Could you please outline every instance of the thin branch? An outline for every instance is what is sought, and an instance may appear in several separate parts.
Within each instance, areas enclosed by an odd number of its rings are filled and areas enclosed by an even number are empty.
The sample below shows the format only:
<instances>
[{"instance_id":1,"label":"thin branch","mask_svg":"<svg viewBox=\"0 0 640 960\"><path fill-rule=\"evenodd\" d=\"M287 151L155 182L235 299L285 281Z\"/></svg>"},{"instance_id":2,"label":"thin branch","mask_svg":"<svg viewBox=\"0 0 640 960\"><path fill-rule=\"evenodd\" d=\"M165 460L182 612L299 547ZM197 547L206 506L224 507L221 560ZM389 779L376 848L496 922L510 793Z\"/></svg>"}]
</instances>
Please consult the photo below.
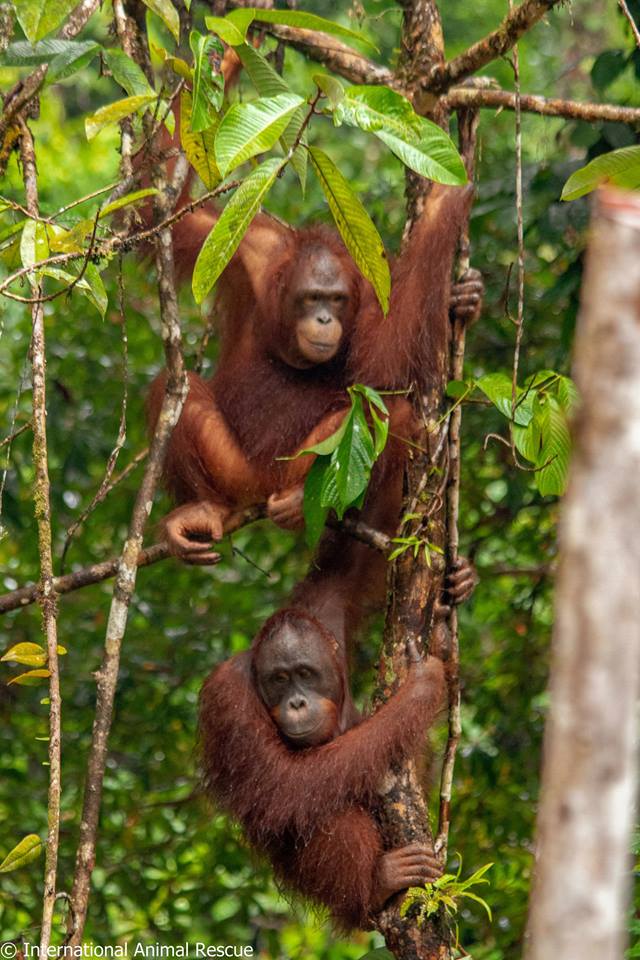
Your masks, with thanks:
<instances>
[{"instance_id":1,"label":"thin branch","mask_svg":"<svg viewBox=\"0 0 640 960\"><path fill-rule=\"evenodd\" d=\"M180 415L187 392L188 382L182 355L182 342L174 274L172 231L166 226L157 232L155 243L155 259L158 281L161 330L168 376L164 396L143 478L133 507L128 534L119 562L106 631L104 655L98 676L95 716L85 784L85 792L71 899L73 904L72 919L68 933L68 943L74 947L82 942L90 893L91 876L94 865L102 793L119 667L121 646L126 628L129 607L135 587L139 555L141 551L144 528L149 515L171 433ZM135 21L127 15L123 0L114 0L113 7L117 35L123 50L144 70L147 65ZM152 168L152 182L157 191L154 206L156 222L165 221L171 212L168 187L162 163Z\"/></svg>"},{"instance_id":2,"label":"thin branch","mask_svg":"<svg viewBox=\"0 0 640 960\"><path fill-rule=\"evenodd\" d=\"M619 5L624 15L628 21L635 39L637 45L640 49L640 31L636 24L625 0L618 0Z\"/></svg>"},{"instance_id":3,"label":"thin branch","mask_svg":"<svg viewBox=\"0 0 640 960\"><path fill-rule=\"evenodd\" d=\"M50 491L46 423L46 351L43 307L37 303L32 309L31 361L32 365L33 439L33 458L35 474L34 501L38 532L38 547L40 566L39 598L42 609L43 631L46 637L49 678L49 749L48 831L46 850L40 951L46 956L50 944L56 896L61 787L61 702L58 657L57 628L57 604L53 581L53 566ZM39 211L36 161L32 136L25 122L21 121L20 149L24 184L28 211L37 216Z\"/></svg>"},{"instance_id":4,"label":"thin branch","mask_svg":"<svg viewBox=\"0 0 640 960\"><path fill-rule=\"evenodd\" d=\"M62 574L64 570L66 555L76 532L86 521L97 505L103 501L112 487L110 482L120 453L126 440L126 420L128 396L129 373L128 356L128 341L125 310L124 305L124 284L122 266L122 258L120 257L118 276L118 289L120 320L122 331L122 354L123 388L119 426L116 441L108 459L103 479L98 489L88 505L68 529L61 556L60 569Z\"/></svg>"},{"instance_id":5,"label":"thin branch","mask_svg":"<svg viewBox=\"0 0 640 960\"><path fill-rule=\"evenodd\" d=\"M473 45L466 51L442 66L436 64L427 76L422 79L423 87L432 92L444 92L455 83L467 78L489 63L503 56L514 47L520 37L534 26L554 7L562 0L525 0L521 5L511 10L497 29Z\"/></svg>"},{"instance_id":6,"label":"thin branch","mask_svg":"<svg viewBox=\"0 0 640 960\"><path fill-rule=\"evenodd\" d=\"M640 126L640 108L625 107L613 104L603 104L543 97L538 95L522 94L520 98L521 112L579 120L593 123L603 121L617 122L636 127ZM446 103L452 108L469 107L516 110L516 94L506 90L458 86L450 89L446 96Z\"/></svg>"},{"instance_id":7,"label":"thin branch","mask_svg":"<svg viewBox=\"0 0 640 960\"><path fill-rule=\"evenodd\" d=\"M18 437L23 433L30 429L31 425L31 420L29 420L1 441L0 442L0 449L7 445L10 445Z\"/></svg>"},{"instance_id":8,"label":"thin branch","mask_svg":"<svg viewBox=\"0 0 640 960\"><path fill-rule=\"evenodd\" d=\"M72 573L54 577L53 584L56 594L61 595L110 579L118 572L119 558L114 558L78 569ZM342 521L329 521L328 525L335 529L344 530L355 538L377 550L387 554L394 545L387 535L352 517L344 517ZM14 590L0 596L0 615L29 606L38 599L38 584L31 584ZM229 535L241 528L266 516L266 505L258 505L231 516L225 524L225 535ZM171 557L167 544L162 542L144 549L139 553L136 563L137 567L146 567ZM142 450L111 485L111 489L138 465L148 454L148 450Z\"/></svg>"},{"instance_id":9,"label":"thin branch","mask_svg":"<svg viewBox=\"0 0 640 960\"><path fill-rule=\"evenodd\" d=\"M451 806L456 755L462 731L461 720L460 688L459 639L457 608L452 604L448 619L448 627L450 635L450 653L448 665L448 692L449 696L448 735L441 772L438 825L434 849L446 865L451 817ZM448 565L452 570L459 556L459 510L461 465L460 440L462 405L458 403L451 412L448 430L448 467L446 483L446 520L447 538L446 549ZM479 114L473 110L460 110L458 116L460 147L469 179L473 180L476 139ZM460 381L464 376L464 359L466 336L466 321L455 318L453 325L450 355L450 379ZM467 222L461 239L458 272L461 278L470 268L470 250L469 227Z\"/></svg>"}]
</instances>

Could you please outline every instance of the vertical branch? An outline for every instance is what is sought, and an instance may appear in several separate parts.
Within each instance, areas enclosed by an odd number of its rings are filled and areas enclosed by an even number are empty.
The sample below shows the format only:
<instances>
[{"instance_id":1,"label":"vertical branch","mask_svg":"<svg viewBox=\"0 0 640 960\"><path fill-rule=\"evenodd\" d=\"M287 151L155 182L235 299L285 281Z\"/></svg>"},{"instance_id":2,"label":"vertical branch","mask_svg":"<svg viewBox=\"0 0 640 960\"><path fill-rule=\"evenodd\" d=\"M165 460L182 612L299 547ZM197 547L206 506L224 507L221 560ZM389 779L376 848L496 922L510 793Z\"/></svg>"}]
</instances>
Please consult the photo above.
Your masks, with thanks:
<instances>
[{"instance_id":1,"label":"vertical branch","mask_svg":"<svg viewBox=\"0 0 640 960\"><path fill-rule=\"evenodd\" d=\"M517 231L518 255L518 299L516 323L516 338L512 374L512 420L515 415L517 396L517 386L520 354L524 325L524 292L525 268L523 213L522 154L522 124L519 55L518 45L516 44L513 51L513 58L512 62L515 81L515 119L516 189ZM512 430L511 435L512 450L515 458L515 449ZM510 10L512 6L512 0L510 0Z\"/></svg>"},{"instance_id":2,"label":"vertical branch","mask_svg":"<svg viewBox=\"0 0 640 960\"><path fill-rule=\"evenodd\" d=\"M448 733L441 774L438 825L435 850L446 864L449 831L451 820L451 800L456 753L461 734L459 662L459 641L457 607L453 604L448 617L448 626L450 637L450 649L448 667L448 696L449 700ZM453 567L458 558L459 538L458 526L460 482L460 436L462 413L462 404L457 404L451 414L449 422L448 449L449 466L446 493L447 533L446 553L449 567ZM473 180L476 138L479 114L476 110L460 110L458 114L459 144L469 179ZM450 358L450 380L463 380L466 333L466 322L457 318L453 322ZM470 267L470 251L469 228L467 224L461 238L458 272L461 278Z\"/></svg>"},{"instance_id":3,"label":"vertical branch","mask_svg":"<svg viewBox=\"0 0 640 960\"><path fill-rule=\"evenodd\" d=\"M617 960L625 954L625 917L632 879L630 846L638 772L637 702L640 695L640 545L637 530L640 519L640 272L640 197L611 190L599 193L593 221L576 334L575 374L582 401L575 427L575 448L560 530L560 563L556 594L556 620L553 634L551 676L551 706L545 734L541 800L538 813L536 874L530 909L527 960Z\"/></svg>"},{"instance_id":4,"label":"vertical branch","mask_svg":"<svg viewBox=\"0 0 640 960\"><path fill-rule=\"evenodd\" d=\"M107 626L103 659L97 679L96 711L86 777L83 810L80 827L67 942L75 946L81 943L88 910L91 874L94 866L99 817L110 730L113 716L121 647L126 627L129 606L135 588L138 558L141 551L144 528L151 509L169 439L180 414L187 390L187 379L182 356L182 343L174 275L172 232L170 227L159 232L156 238L155 259L158 281L161 327L167 373L166 389L143 478L133 507L128 534L119 562ZM145 69L148 65L136 23L127 13L122 0L116 0L114 7L117 34L124 50ZM175 191L168 185L162 165L155 163L151 180L158 191L154 211L157 223L170 213L175 199ZM123 129L123 164L130 160L127 132Z\"/></svg>"},{"instance_id":5,"label":"vertical branch","mask_svg":"<svg viewBox=\"0 0 640 960\"><path fill-rule=\"evenodd\" d=\"M56 895L61 786L61 703L57 641L57 601L53 583L52 535L46 423L46 353L43 304L39 301L32 304L32 329L31 348L33 408L32 426L33 432L33 458L35 473L34 493L35 511L37 521L40 574L39 598L42 610L43 629L46 639L49 676L49 749L48 827L45 864L44 889L40 950L46 952L50 944ZM20 120L20 148L27 209L31 216L38 217L39 213L36 160L32 135L25 122ZM43 296L40 281L34 280L33 291L35 299Z\"/></svg>"}]
</instances>

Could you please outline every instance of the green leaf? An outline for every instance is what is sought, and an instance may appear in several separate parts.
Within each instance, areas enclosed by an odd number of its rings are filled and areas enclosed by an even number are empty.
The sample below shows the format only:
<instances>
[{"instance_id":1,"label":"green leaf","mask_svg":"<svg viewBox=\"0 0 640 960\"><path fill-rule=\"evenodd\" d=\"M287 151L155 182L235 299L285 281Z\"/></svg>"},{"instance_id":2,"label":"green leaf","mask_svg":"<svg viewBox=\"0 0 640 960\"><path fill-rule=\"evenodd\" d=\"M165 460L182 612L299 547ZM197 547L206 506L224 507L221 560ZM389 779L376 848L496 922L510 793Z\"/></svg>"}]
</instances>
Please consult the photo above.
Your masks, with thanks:
<instances>
[{"instance_id":1,"label":"green leaf","mask_svg":"<svg viewBox=\"0 0 640 960\"><path fill-rule=\"evenodd\" d=\"M28 642L23 642L13 645L0 659L4 661L19 663L24 665L37 667L45 664L47 659L47 651L39 644Z\"/></svg>"},{"instance_id":2,"label":"green leaf","mask_svg":"<svg viewBox=\"0 0 640 960\"><path fill-rule=\"evenodd\" d=\"M90 301L96 308L103 319L108 305L108 299L103 281L95 264L88 263L81 279L75 283L72 292L76 290ZM47 267L42 268L42 275L58 280L69 286L76 280L77 275L57 267Z\"/></svg>"},{"instance_id":3,"label":"green leaf","mask_svg":"<svg viewBox=\"0 0 640 960\"><path fill-rule=\"evenodd\" d=\"M17 17L27 39L33 43L41 39L58 27L77 4L77 0L14 0L14 5Z\"/></svg>"},{"instance_id":4,"label":"green leaf","mask_svg":"<svg viewBox=\"0 0 640 960\"><path fill-rule=\"evenodd\" d=\"M87 139L92 140L104 127L117 122L149 105L157 99L156 94L145 94L128 97L103 107L85 119L85 128Z\"/></svg>"},{"instance_id":5,"label":"green leaf","mask_svg":"<svg viewBox=\"0 0 640 960\"><path fill-rule=\"evenodd\" d=\"M336 107L345 100L345 90L341 82L337 79L328 74L314 74L313 81L316 85L325 95L329 100L333 107Z\"/></svg>"},{"instance_id":6,"label":"green leaf","mask_svg":"<svg viewBox=\"0 0 640 960\"><path fill-rule=\"evenodd\" d=\"M140 67L123 51L117 48L111 48L104 51L103 57L116 82L121 86L130 97L139 96L155 96L154 92Z\"/></svg>"},{"instance_id":7,"label":"green leaf","mask_svg":"<svg viewBox=\"0 0 640 960\"><path fill-rule=\"evenodd\" d=\"M100 45L93 41L84 41L82 42L74 42L74 49L69 49L55 57L50 63L46 78L46 85L50 85L73 75L88 65L98 52L102 49Z\"/></svg>"},{"instance_id":8,"label":"green leaf","mask_svg":"<svg viewBox=\"0 0 640 960\"><path fill-rule=\"evenodd\" d=\"M20 246L20 251L22 263L24 267L31 266L47 258L49 254L49 248L45 224L41 222L33 220L27 220L24 224Z\"/></svg>"},{"instance_id":9,"label":"green leaf","mask_svg":"<svg viewBox=\"0 0 640 960\"><path fill-rule=\"evenodd\" d=\"M154 195L158 192L156 188L145 188L130 193L112 202L107 204L100 210L99 219L102 219L107 216L126 206L130 205L150 196Z\"/></svg>"},{"instance_id":10,"label":"green leaf","mask_svg":"<svg viewBox=\"0 0 640 960\"><path fill-rule=\"evenodd\" d=\"M219 67L224 51L221 43L216 37L203 35L194 30L190 34L190 45L194 56L191 128L194 133L200 133L218 122L218 115L224 99L224 79ZM211 63L217 64L217 68Z\"/></svg>"},{"instance_id":11,"label":"green leaf","mask_svg":"<svg viewBox=\"0 0 640 960\"><path fill-rule=\"evenodd\" d=\"M557 395L559 403L565 413L570 414L577 405L579 401L579 393L572 379L566 376L561 375L558 379L557 386Z\"/></svg>"},{"instance_id":12,"label":"green leaf","mask_svg":"<svg viewBox=\"0 0 640 960\"><path fill-rule=\"evenodd\" d=\"M250 44L244 43L236 48L236 52L257 91L261 97L274 97L281 93L287 93L291 92L287 83L274 69L264 56ZM294 112L288 125L280 138L282 149L288 154L296 140L299 131L304 121L305 115L304 107L302 106ZM291 160L292 165L298 177L304 194L306 186L307 160L307 153L303 145L307 143L306 135L302 136L301 143L296 149Z\"/></svg>"},{"instance_id":13,"label":"green leaf","mask_svg":"<svg viewBox=\"0 0 640 960\"><path fill-rule=\"evenodd\" d=\"M227 44L234 47L238 46L245 42L246 29L242 30L228 18L213 16L206 16L205 23L208 29L215 33Z\"/></svg>"},{"instance_id":14,"label":"green leaf","mask_svg":"<svg viewBox=\"0 0 640 960\"><path fill-rule=\"evenodd\" d=\"M394 955L390 951L383 947L380 947L368 952L359 959L362 960L394 960Z\"/></svg>"},{"instance_id":15,"label":"green leaf","mask_svg":"<svg viewBox=\"0 0 640 960\"><path fill-rule=\"evenodd\" d=\"M346 89L344 99L337 104L336 111L337 119L372 133L384 142L404 164L421 175L441 183L452 185L461 185L467 182L466 170L463 162L450 137L436 124L417 115L409 101L405 97L385 86L354 86Z\"/></svg>"},{"instance_id":16,"label":"green leaf","mask_svg":"<svg viewBox=\"0 0 640 960\"><path fill-rule=\"evenodd\" d=\"M34 834L30 834L23 838L0 863L0 873L7 873L20 868L28 864L38 858L44 845L40 837Z\"/></svg>"},{"instance_id":17,"label":"green leaf","mask_svg":"<svg viewBox=\"0 0 640 960\"><path fill-rule=\"evenodd\" d=\"M238 188L225 208L203 245L195 265L192 282L194 297L199 304L209 292L237 249L246 231L259 209L266 195L273 185L283 165L282 161L273 157L259 166Z\"/></svg>"},{"instance_id":18,"label":"green leaf","mask_svg":"<svg viewBox=\"0 0 640 960\"><path fill-rule=\"evenodd\" d=\"M274 23L287 26L318 31L350 41L356 42L365 46L372 50L377 50L376 46L363 35L317 15L299 11L252 9L252 14L254 19L259 22ZM244 12L249 13L248 9Z\"/></svg>"},{"instance_id":19,"label":"green leaf","mask_svg":"<svg viewBox=\"0 0 640 960\"><path fill-rule=\"evenodd\" d=\"M519 453L532 463L537 464L539 459L541 444L541 437L539 425L535 416L526 427L515 424L512 427L514 444Z\"/></svg>"},{"instance_id":20,"label":"green leaf","mask_svg":"<svg viewBox=\"0 0 640 960\"><path fill-rule=\"evenodd\" d=\"M297 95L290 93L281 93L276 96L246 103L236 103L227 111L219 127L215 142L216 160L223 176L248 159L272 148L288 125L292 115L304 101Z\"/></svg>"},{"instance_id":21,"label":"green leaf","mask_svg":"<svg viewBox=\"0 0 640 960\"><path fill-rule=\"evenodd\" d=\"M170 0L143 0L146 6L163 21L176 40L177 44L180 40L180 19L178 13Z\"/></svg>"},{"instance_id":22,"label":"green leaf","mask_svg":"<svg viewBox=\"0 0 640 960\"><path fill-rule=\"evenodd\" d=\"M345 419L343 433L339 444L332 455L329 468L325 473L325 478L321 492L321 505L334 509L340 520L345 511L356 502L367 487L375 458L374 447L364 412L362 401L359 397L355 397L352 409Z\"/></svg>"},{"instance_id":23,"label":"green leaf","mask_svg":"<svg viewBox=\"0 0 640 960\"><path fill-rule=\"evenodd\" d=\"M183 90L181 94L180 106L180 137L182 146L189 161L209 191L213 188L222 180L215 158L215 139L218 123L201 133L193 133L191 121L192 97L188 90Z\"/></svg>"},{"instance_id":24,"label":"green leaf","mask_svg":"<svg viewBox=\"0 0 640 960\"><path fill-rule=\"evenodd\" d=\"M562 190L561 199L567 201L576 199L592 191L604 183L610 183L623 188L632 189L640 188L640 145L635 145L622 148L599 156L583 167L574 172L566 182Z\"/></svg>"},{"instance_id":25,"label":"green leaf","mask_svg":"<svg viewBox=\"0 0 640 960\"><path fill-rule=\"evenodd\" d=\"M535 472L536 485L541 495L546 496L550 495L559 496L565 492L571 451L571 438L566 416L556 399L550 396L545 401L536 417L541 435L541 446L537 464L543 467Z\"/></svg>"},{"instance_id":26,"label":"green leaf","mask_svg":"<svg viewBox=\"0 0 640 960\"><path fill-rule=\"evenodd\" d=\"M512 382L510 377L500 372L485 375L477 380L478 387L507 419L512 420ZM525 427L531 420L533 415L532 408L536 392L530 390L526 397L522 389L518 388L516 392L516 406L513 415L514 422Z\"/></svg>"},{"instance_id":27,"label":"green leaf","mask_svg":"<svg viewBox=\"0 0 640 960\"><path fill-rule=\"evenodd\" d=\"M326 153L316 148L308 148L313 168L319 179L334 219L347 249L364 277L371 282L384 313L388 311L391 282L389 267L382 241L376 228L358 197L352 191L350 185Z\"/></svg>"},{"instance_id":28,"label":"green leaf","mask_svg":"<svg viewBox=\"0 0 640 960\"><path fill-rule=\"evenodd\" d=\"M323 506L321 502L321 494L326 472L329 466L330 456L318 456L312 465L306 478L304 487L303 512L305 523L305 538L308 546L315 547L321 537L329 511L328 507Z\"/></svg>"},{"instance_id":29,"label":"green leaf","mask_svg":"<svg viewBox=\"0 0 640 960\"><path fill-rule=\"evenodd\" d=\"M171 55L164 47L151 43L151 47L154 53L160 59L176 74L190 83L192 82L192 72L190 67L183 59Z\"/></svg>"},{"instance_id":30,"label":"green leaf","mask_svg":"<svg viewBox=\"0 0 640 960\"><path fill-rule=\"evenodd\" d=\"M34 669L16 676L9 680L7 685L11 685L15 684L29 686L38 685L42 679L47 679L50 675L50 671L47 669Z\"/></svg>"},{"instance_id":31,"label":"green leaf","mask_svg":"<svg viewBox=\"0 0 640 960\"><path fill-rule=\"evenodd\" d=\"M0 64L4 66L32 66L52 62L56 57L69 54L75 54L79 51L84 52L89 46L99 50L99 45L94 41L85 41L65 40L52 38L47 40L42 40L34 44L24 41L20 41L10 44L0 57Z\"/></svg>"}]
</instances>

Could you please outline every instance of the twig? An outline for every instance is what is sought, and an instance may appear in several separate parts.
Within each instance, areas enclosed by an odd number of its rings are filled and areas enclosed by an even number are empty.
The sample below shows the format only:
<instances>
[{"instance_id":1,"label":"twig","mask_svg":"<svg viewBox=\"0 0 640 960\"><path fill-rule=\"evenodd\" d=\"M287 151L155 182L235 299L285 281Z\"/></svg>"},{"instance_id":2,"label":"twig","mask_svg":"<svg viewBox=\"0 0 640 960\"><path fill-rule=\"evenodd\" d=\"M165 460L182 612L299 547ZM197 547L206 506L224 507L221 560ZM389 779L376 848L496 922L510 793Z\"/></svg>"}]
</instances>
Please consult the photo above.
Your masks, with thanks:
<instances>
[{"instance_id":1,"label":"twig","mask_svg":"<svg viewBox=\"0 0 640 960\"><path fill-rule=\"evenodd\" d=\"M35 511L38 529L38 546L40 565L39 599L42 609L43 631L46 637L49 678L49 750L48 830L45 863L43 907L40 950L46 956L50 944L56 895L61 786L61 702L58 659L57 628L57 604L53 581L53 567L50 492L46 424L46 351L43 307L36 303L32 309L32 330L31 347L33 410L33 457L35 473L34 492ZM20 151L28 212L37 216L39 211L36 161L32 136L25 122L21 121Z\"/></svg>"},{"instance_id":2,"label":"twig","mask_svg":"<svg viewBox=\"0 0 640 960\"><path fill-rule=\"evenodd\" d=\"M457 608L452 604L448 619L448 627L450 635L450 654L448 664L448 691L449 695L448 736L441 770L438 826L434 847L442 861L446 864L451 816L451 805L456 754L461 735L459 640ZM448 565L453 568L458 559L459 541L460 459L460 436L462 413L462 405L458 404L451 412L448 433L448 467L446 483L446 518L447 538L446 549ZM479 114L475 110L460 110L458 116L460 147L469 179L473 179L476 137ZM466 322L455 318L453 325L450 359L450 380L462 380L464 373L464 358L466 335ZM467 224L461 240L458 272L461 277L468 271L470 264L469 228Z\"/></svg>"},{"instance_id":3,"label":"twig","mask_svg":"<svg viewBox=\"0 0 640 960\"><path fill-rule=\"evenodd\" d=\"M53 584L56 594L61 595L110 579L118 572L119 557L107 560L78 569L72 573L53 578ZM391 539L386 535L351 517L346 517L341 521L329 520L327 524L335 529L344 530L355 538L377 550L387 554L393 545ZM38 584L33 584L18 588L0 596L0 615L28 606L38 599ZM225 535L229 535L237 530L266 516L266 505L259 505L233 515L225 525ZM168 558L170 554L167 544L162 542L144 549L139 554L136 563L137 567L146 567ZM142 450L112 484L111 489L135 468L148 454L148 450Z\"/></svg>"},{"instance_id":4,"label":"twig","mask_svg":"<svg viewBox=\"0 0 640 960\"><path fill-rule=\"evenodd\" d=\"M510 434L513 458L517 462L517 454L515 446L513 429L515 420L517 397L517 387L520 355L524 325L524 303L525 259L523 213L522 152L522 122L520 106L520 84L519 53L517 43L513 51L513 64L516 100L515 121L516 176L515 180L516 196L518 257L518 300L516 322L516 338L514 352L512 375L512 386Z\"/></svg>"},{"instance_id":5,"label":"twig","mask_svg":"<svg viewBox=\"0 0 640 960\"><path fill-rule=\"evenodd\" d=\"M618 0L619 5L624 15L628 21L635 39L638 48L640 48L640 31L636 24L625 0Z\"/></svg>"},{"instance_id":6,"label":"twig","mask_svg":"<svg viewBox=\"0 0 640 960\"><path fill-rule=\"evenodd\" d=\"M113 715L121 646L126 628L129 607L135 586L139 554L142 548L143 531L150 512L166 449L174 426L178 419L187 393L188 383L183 361L180 324L174 278L172 232L167 226L157 232L155 247L162 338L168 375L164 396L143 478L133 507L128 534L119 562L107 626L104 655L98 676L96 710L86 777L84 801L72 892L73 912L72 928L68 932L69 945L75 946L81 943L88 909L91 875L95 862L95 852L109 736ZM128 17L122 0L114 0L113 8L117 34L124 51L138 62L143 70L146 65L135 21ZM152 171L152 182L157 191L154 207L157 221L164 221L170 212L165 173L159 163Z\"/></svg>"},{"instance_id":7,"label":"twig","mask_svg":"<svg viewBox=\"0 0 640 960\"><path fill-rule=\"evenodd\" d=\"M98 489L89 504L77 519L68 528L61 556L60 571L64 572L65 559L72 540L77 531L86 521L98 504L103 501L112 487L110 483L120 452L126 440L126 421L128 394L129 371L128 364L128 341L125 310L124 305L124 284L122 266L122 257L120 257L118 273L118 287L120 320L122 331L122 352L123 390L120 419L116 441L108 459L103 479Z\"/></svg>"},{"instance_id":8,"label":"twig","mask_svg":"<svg viewBox=\"0 0 640 960\"><path fill-rule=\"evenodd\" d=\"M31 425L31 421L29 420L16 430L6 437L0 442L0 449L7 445L9 445L18 437L23 433L30 429Z\"/></svg>"},{"instance_id":9,"label":"twig","mask_svg":"<svg viewBox=\"0 0 640 960\"><path fill-rule=\"evenodd\" d=\"M519 97L521 111L540 115L582 120L593 123L602 121L617 122L636 127L640 126L640 109L620 106L615 104L604 104L544 97L539 95L523 94ZM449 90L445 99L450 108L467 107L516 110L516 95L512 92L498 89L457 86Z\"/></svg>"},{"instance_id":10,"label":"twig","mask_svg":"<svg viewBox=\"0 0 640 960\"><path fill-rule=\"evenodd\" d=\"M465 79L489 63L503 56L514 47L520 37L538 22L554 7L562 0L525 0L521 5L510 11L498 28L481 40L472 45L468 50L442 66L436 65L423 79L423 88L433 92L444 92L455 83Z\"/></svg>"}]
</instances>

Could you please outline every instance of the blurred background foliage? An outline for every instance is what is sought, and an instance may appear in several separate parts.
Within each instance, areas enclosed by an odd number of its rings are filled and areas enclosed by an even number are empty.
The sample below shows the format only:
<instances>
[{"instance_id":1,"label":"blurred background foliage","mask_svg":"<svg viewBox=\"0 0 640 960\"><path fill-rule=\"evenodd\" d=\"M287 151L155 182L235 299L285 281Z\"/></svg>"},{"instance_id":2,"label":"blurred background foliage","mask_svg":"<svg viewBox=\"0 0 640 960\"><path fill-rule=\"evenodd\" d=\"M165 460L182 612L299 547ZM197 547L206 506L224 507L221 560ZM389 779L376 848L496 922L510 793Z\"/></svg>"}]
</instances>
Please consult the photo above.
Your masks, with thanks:
<instances>
[{"instance_id":1,"label":"blurred background foliage","mask_svg":"<svg viewBox=\"0 0 640 960\"><path fill-rule=\"evenodd\" d=\"M360 957L377 939L365 933L342 941L316 916L280 897L267 869L252 858L236 829L211 811L198 790L195 732L198 690L213 664L248 645L260 624L284 599L309 560L302 540L262 523L236 534L220 565L210 570L184 567L171 560L140 572L124 645L87 937L100 945L137 940L174 944L185 939L254 945L261 957L343 959ZM494 913L493 925L480 909L461 911L460 941L477 960L510 960L520 956L532 863L532 840L545 708L558 504L536 493L531 473L514 469L508 448L485 437L504 428L504 419L490 405L470 404L464 414L461 531L463 549L476 563L482 580L472 601L461 612L464 735L457 766L451 849L464 857L464 875L493 860L487 897ZM560 204L561 186L573 170L598 153L635 142L628 127L524 116L526 305L521 377L545 367L568 373L588 215L587 200ZM117 433L123 393L123 320L118 307L116 260L103 274L110 300L105 320L79 295L45 304L48 345L49 439L56 557L59 561L66 532L98 487ZM640 53L617 6L597 0L580 9L565 5L521 43L522 89L527 92L640 106ZM504 305L508 268L516 259L514 183L514 115L483 111L479 135L478 196L472 220L472 263L482 271L487 289L485 313L468 337L468 375L510 370L515 332ZM34 126L42 210L48 213L118 178L117 131L106 131L87 143L83 116L122 95L112 80L99 75L97 59L80 73L45 90ZM111 586L109 582L66 595L60 602L59 638L69 653L61 660L63 704L63 806L59 889L70 887L95 695L94 671L99 667ZM47 727L46 687L6 686L18 667L0 665L0 859L27 833L46 835ZM318 120L311 138L326 148L362 198L390 248L396 249L404 219L402 167L376 139ZM162 360L153 269L130 254L123 260L129 391L126 443L117 468L122 469L145 444L144 396ZM0 579L6 591L38 577L29 431L12 444L1 501ZM30 418L28 350L31 319L26 308L0 303L0 439ZM138 469L99 506L72 542L66 570L112 556L121 548L139 475ZM398 52L400 9L390 0L309 2L299 7L352 24L357 20L380 47L379 60L393 64ZM0 935L36 938L43 875L41 861L0 878ZM454 0L442 8L448 55L457 53L497 24L506 11L502 0L470 5ZM294 224L329 216L315 181L302 199L290 172L272 193L270 209ZM0 619L0 648L39 637L39 611L33 606ZM362 700L369 689L380 634L373 629L360 646L353 683ZM205 323L187 288L181 294L187 354L192 361ZM285 68L295 89L307 95L318 67L287 50ZM111 11L107 1L82 34L108 43ZM1 192L22 201L20 173L13 159ZM484 70L512 89L513 69L503 60ZM6 91L21 72L0 67L0 86ZM169 507L164 497L155 506L151 526ZM0 449L1 478L8 451ZM216 357L211 343L205 372ZM76 214L92 215L90 202ZM629 4L638 19L640 3Z\"/></svg>"}]
</instances>

